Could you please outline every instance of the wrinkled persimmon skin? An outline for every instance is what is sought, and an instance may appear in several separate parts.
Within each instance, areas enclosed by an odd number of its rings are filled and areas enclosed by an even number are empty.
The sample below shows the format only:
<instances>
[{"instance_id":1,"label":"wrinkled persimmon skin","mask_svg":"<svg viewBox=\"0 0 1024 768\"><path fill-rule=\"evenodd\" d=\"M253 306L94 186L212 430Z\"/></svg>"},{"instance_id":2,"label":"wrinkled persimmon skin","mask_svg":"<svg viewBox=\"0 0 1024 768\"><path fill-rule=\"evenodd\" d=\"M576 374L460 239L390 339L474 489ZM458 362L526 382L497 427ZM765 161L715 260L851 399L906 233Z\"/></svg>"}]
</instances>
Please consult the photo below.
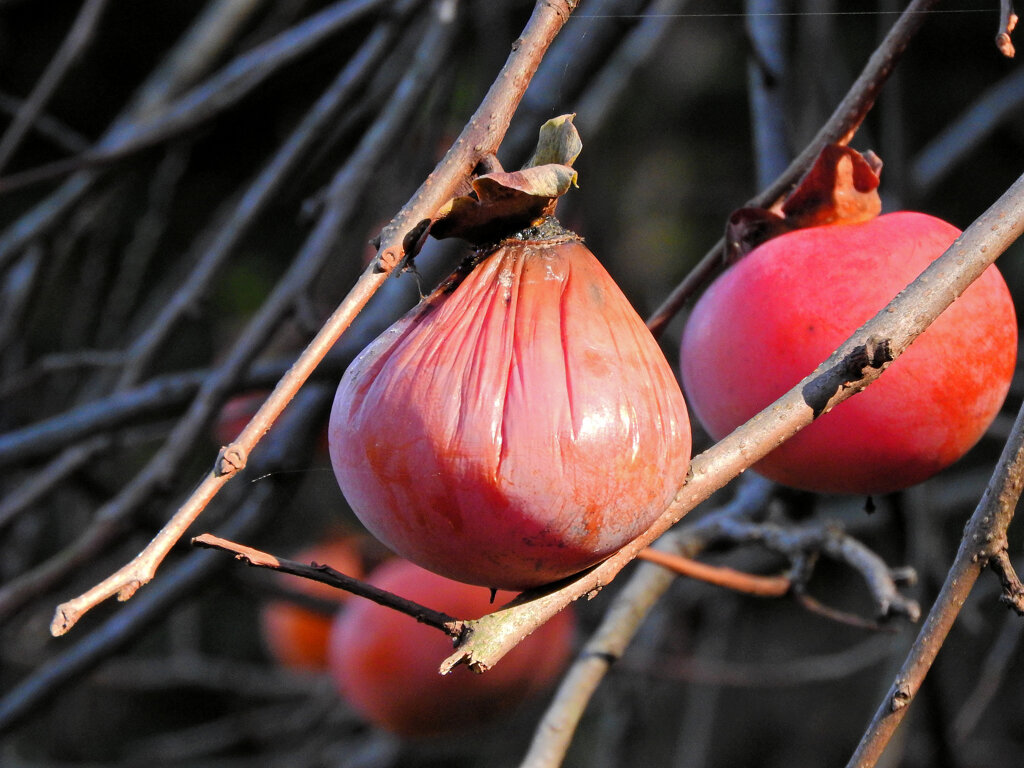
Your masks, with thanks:
<instances>
[{"instance_id":1,"label":"wrinkled persimmon skin","mask_svg":"<svg viewBox=\"0 0 1024 768\"><path fill-rule=\"evenodd\" d=\"M682 339L681 364L684 387L692 410L714 439L721 439L796 385L948 248L960 233L954 226L925 214L899 211L859 224L816 227L785 234L761 245L716 280L695 305ZM758 472L783 484L812 491L869 494L903 489L926 479L960 458L978 441L999 410L1007 393L1016 361L1017 327L1011 296L996 266L990 266L873 384L816 420L754 466Z\"/></svg>"},{"instance_id":2,"label":"wrinkled persimmon skin","mask_svg":"<svg viewBox=\"0 0 1024 768\"><path fill-rule=\"evenodd\" d=\"M683 483L689 465L691 428L679 386L656 341L595 257L576 239L559 242L507 241L487 256L455 287L444 286L371 344L347 370L336 395L329 431L331 457L340 486L352 508L369 530L400 555L449 578L495 588L524 589L571 575L607 557L649 527Z\"/></svg>"},{"instance_id":3,"label":"wrinkled persimmon skin","mask_svg":"<svg viewBox=\"0 0 1024 768\"><path fill-rule=\"evenodd\" d=\"M440 663L452 653L452 641L439 630L417 622L414 618L367 600L356 599L336 618L330 635L329 668L342 696L366 719L384 729L406 737L422 738L474 728L509 714L527 699L548 689L558 678L571 656L575 623L571 607L557 614L512 649L497 665L480 675L461 665L443 677L439 672ZM490 590L446 579L403 560L394 559L373 571L368 582L392 593L460 619L477 619L512 599L513 593L497 592L492 603Z\"/></svg>"}]
</instances>

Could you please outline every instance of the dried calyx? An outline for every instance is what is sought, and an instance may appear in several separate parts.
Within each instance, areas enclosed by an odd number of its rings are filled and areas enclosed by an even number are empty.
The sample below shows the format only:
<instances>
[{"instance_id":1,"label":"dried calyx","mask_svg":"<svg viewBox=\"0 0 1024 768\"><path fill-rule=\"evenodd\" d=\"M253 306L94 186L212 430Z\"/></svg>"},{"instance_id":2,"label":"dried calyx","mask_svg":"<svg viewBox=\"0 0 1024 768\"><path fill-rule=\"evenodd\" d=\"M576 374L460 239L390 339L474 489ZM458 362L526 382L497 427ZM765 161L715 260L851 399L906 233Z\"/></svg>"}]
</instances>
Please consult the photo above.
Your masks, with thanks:
<instances>
[{"instance_id":1,"label":"dried calyx","mask_svg":"<svg viewBox=\"0 0 1024 768\"><path fill-rule=\"evenodd\" d=\"M882 162L872 151L861 153L845 145L831 144L824 147L813 165L794 190L780 205L769 208L746 207L733 211L727 223L725 261L731 264L744 256L759 245L775 237L798 229L839 223L850 224L864 222L877 217L881 211L881 199L878 192Z\"/></svg>"},{"instance_id":2,"label":"dried calyx","mask_svg":"<svg viewBox=\"0 0 1024 768\"><path fill-rule=\"evenodd\" d=\"M431 227L430 234L437 238L459 237L479 246L495 244L522 231L538 228L542 239L550 239L547 233L552 225L544 222L552 219L557 200L576 184L577 174L572 165L582 148L582 142L572 121L574 116L570 114L551 119L541 127L537 148L525 167L520 171L488 173L477 177L472 181L472 194L454 198L442 207Z\"/></svg>"}]
</instances>

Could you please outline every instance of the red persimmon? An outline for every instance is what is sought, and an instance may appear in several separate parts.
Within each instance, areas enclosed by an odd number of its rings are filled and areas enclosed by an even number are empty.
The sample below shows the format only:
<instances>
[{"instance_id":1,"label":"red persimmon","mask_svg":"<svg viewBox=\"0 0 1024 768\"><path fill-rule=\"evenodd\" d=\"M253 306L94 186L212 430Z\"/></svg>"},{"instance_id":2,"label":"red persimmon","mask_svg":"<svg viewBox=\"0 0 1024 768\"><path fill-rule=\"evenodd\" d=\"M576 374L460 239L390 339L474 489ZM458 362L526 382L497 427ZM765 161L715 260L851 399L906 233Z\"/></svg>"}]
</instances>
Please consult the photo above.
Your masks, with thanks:
<instances>
[{"instance_id":1,"label":"red persimmon","mask_svg":"<svg viewBox=\"0 0 1024 768\"><path fill-rule=\"evenodd\" d=\"M327 665L327 646L332 620L331 616L286 600L273 600L266 604L261 613L261 625L264 639L270 653L280 664L297 669L324 669ZM342 538L321 543L296 554L292 559L299 562L325 564L349 576L360 579L363 574L362 558L357 544L352 538ZM288 581L288 587L300 593L340 604L349 598L350 594L325 584L293 576Z\"/></svg>"},{"instance_id":2,"label":"red persimmon","mask_svg":"<svg viewBox=\"0 0 1024 768\"><path fill-rule=\"evenodd\" d=\"M714 439L720 439L796 385L952 244L960 230L939 219L918 213L900 211L857 224L841 224L801 229L766 241L720 276L696 303L681 341L681 365L684 388L694 413ZM996 267L991 265L867 390L845 401L788 440L754 466L759 473L789 486L820 492L882 493L917 484L959 459L978 441L1003 404L1016 363L1017 324L1010 294Z\"/></svg>"},{"instance_id":3,"label":"red persimmon","mask_svg":"<svg viewBox=\"0 0 1024 768\"><path fill-rule=\"evenodd\" d=\"M495 588L522 589L565 577L604 559L645 530L670 501L685 479L690 457L690 430L686 407L676 379L653 337L615 283L579 238L550 220L545 232L528 232L485 250L368 347L348 369L336 394L329 430L332 463L344 495L367 528L401 556L451 578Z\"/></svg>"},{"instance_id":4,"label":"red persimmon","mask_svg":"<svg viewBox=\"0 0 1024 768\"><path fill-rule=\"evenodd\" d=\"M452 651L452 641L437 629L417 622L414 618L361 598L350 603L337 617L330 638L330 670L342 695L358 713L379 727L406 737L425 737L477 727L511 711L528 698L547 689L559 675L571 654L574 626L571 608L558 614L526 638L491 669L479 675L460 665L445 676L439 675L439 665ZM396 559L384 563L369 576L370 584L461 619L479 618L515 595L498 592L492 605L489 589L457 582L422 569L407 561Z\"/></svg>"}]
</instances>

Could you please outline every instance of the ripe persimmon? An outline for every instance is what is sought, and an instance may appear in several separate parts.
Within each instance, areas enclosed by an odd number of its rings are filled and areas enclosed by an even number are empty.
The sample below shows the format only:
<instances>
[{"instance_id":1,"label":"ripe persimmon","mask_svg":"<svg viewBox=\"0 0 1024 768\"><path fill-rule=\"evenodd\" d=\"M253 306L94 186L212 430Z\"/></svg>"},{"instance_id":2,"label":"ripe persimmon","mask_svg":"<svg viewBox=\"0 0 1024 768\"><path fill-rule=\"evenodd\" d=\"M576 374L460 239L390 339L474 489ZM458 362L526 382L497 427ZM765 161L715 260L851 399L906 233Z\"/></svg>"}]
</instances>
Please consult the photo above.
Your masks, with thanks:
<instances>
[{"instance_id":1,"label":"ripe persimmon","mask_svg":"<svg viewBox=\"0 0 1024 768\"><path fill-rule=\"evenodd\" d=\"M279 663L292 668L311 670L326 668L328 639L333 617L293 602L275 599L264 605L260 617L263 636L269 652ZM363 577L363 561L356 539L349 537L341 537L313 545L290 558L299 562L325 564L347 575L357 578ZM287 586L297 592L341 604L349 598L351 594L325 584L298 577L290 577Z\"/></svg>"},{"instance_id":2,"label":"ripe persimmon","mask_svg":"<svg viewBox=\"0 0 1024 768\"><path fill-rule=\"evenodd\" d=\"M714 439L720 439L759 412L807 376L861 325L877 313L953 243L961 231L949 223L921 213L899 211L858 223L808 227L775 237L758 246L719 277L695 304L680 344L683 385L693 412ZM894 491L921 482L959 459L979 440L1004 402L1015 367L1017 340L1016 318L1010 292L993 264L865 391L841 403L755 464L756 471L783 484L812 491L866 494Z\"/></svg>"},{"instance_id":3,"label":"ripe persimmon","mask_svg":"<svg viewBox=\"0 0 1024 768\"><path fill-rule=\"evenodd\" d=\"M452 651L452 641L439 630L420 623L408 615L364 599L353 600L336 618L330 638L329 667L342 695L358 713L381 728L406 737L425 737L472 728L508 713L525 700L551 686L565 666L572 649L574 622L571 608L562 611L522 641L493 667L479 675L460 665L443 677L438 670L441 663ZM478 618L515 596L511 592L497 592L492 603L490 590L447 579L402 559L393 559L378 567L367 580L375 586L460 619Z\"/></svg>"}]
</instances>

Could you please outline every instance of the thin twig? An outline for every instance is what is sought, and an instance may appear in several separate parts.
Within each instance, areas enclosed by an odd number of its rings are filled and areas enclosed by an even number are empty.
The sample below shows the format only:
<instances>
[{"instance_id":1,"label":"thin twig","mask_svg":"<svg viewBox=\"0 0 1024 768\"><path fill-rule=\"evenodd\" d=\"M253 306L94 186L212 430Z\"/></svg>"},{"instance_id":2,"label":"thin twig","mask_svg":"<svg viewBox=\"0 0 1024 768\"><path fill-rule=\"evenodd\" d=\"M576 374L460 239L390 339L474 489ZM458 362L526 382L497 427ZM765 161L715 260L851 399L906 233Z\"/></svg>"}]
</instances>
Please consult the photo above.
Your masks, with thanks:
<instances>
[{"instance_id":1,"label":"thin twig","mask_svg":"<svg viewBox=\"0 0 1024 768\"><path fill-rule=\"evenodd\" d=\"M608 50L625 29L618 14L630 14L640 9L641 0L587 0L587 18L577 18L552 45L536 74L501 147L503 157L508 165L517 167L528 158L536 139L536 125L545 120L552 114L573 112L577 115L575 123L583 136L592 136L596 131L592 103L587 103L580 91L590 88L606 69L627 78L631 70L620 57L618 49L609 57Z\"/></svg>"},{"instance_id":2,"label":"thin twig","mask_svg":"<svg viewBox=\"0 0 1024 768\"><path fill-rule=\"evenodd\" d=\"M645 549L636 557L690 575L740 592L772 597L791 593L806 609L832 620L872 630L884 629L880 624L823 606L804 592L811 570L797 565L820 553L851 566L865 579L873 595L878 616L903 615L915 622L920 614L916 603L898 594L894 578L902 573L889 568L881 558L829 522L790 528L753 519L773 495L776 486L761 477L749 474L730 505L710 512L692 524L681 526L658 539L658 549ZM669 587L671 577L642 565L617 597L579 661L581 669L571 680L567 677L535 735L531 755L523 765L532 768L552 768L560 763L582 712L611 663L621 655L655 601ZM759 578L727 569L710 568L691 559L705 550L755 543L790 560L794 565L792 578Z\"/></svg>"},{"instance_id":3,"label":"thin twig","mask_svg":"<svg viewBox=\"0 0 1024 768\"><path fill-rule=\"evenodd\" d=\"M171 98L192 84L221 54L229 41L246 22L249 16L263 0L217 0L210 4L155 71L143 84L128 108L114 122L101 139L98 146L113 146L124 140L123 130L139 119L151 119L165 108ZM55 191L7 227L0 237L0 272L4 272L28 243L49 231L84 197L100 177L98 171L83 171L70 178Z\"/></svg>"},{"instance_id":4,"label":"thin twig","mask_svg":"<svg viewBox=\"0 0 1024 768\"><path fill-rule=\"evenodd\" d=\"M842 679L876 665L894 655L899 649L898 639L888 634L874 634L852 646L838 651L784 661L759 662L680 657L678 654L656 658L654 668L648 666L647 674L653 674L662 679L675 679L692 683L754 689L791 687ZM624 668L630 673L644 673L624 660Z\"/></svg>"},{"instance_id":5,"label":"thin twig","mask_svg":"<svg viewBox=\"0 0 1024 768\"><path fill-rule=\"evenodd\" d=\"M45 376L60 372L73 372L77 369L102 368L116 367L123 364L124 358L122 352L91 349L82 349L71 352L55 352L39 358L31 367L17 372L0 382L0 397L5 397L16 391L32 386Z\"/></svg>"},{"instance_id":6,"label":"thin twig","mask_svg":"<svg viewBox=\"0 0 1024 768\"><path fill-rule=\"evenodd\" d=\"M1003 625L989 650L978 674L975 686L969 695L965 697L953 722L952 729L952 737L955 742L962 745L966 742L985 713L986 709L1005 682L1011 679L1008 674L1008 669L1018 657L1018 652L1024 632L1024 625L1018 616L1006 615Z\"/></svg>"},{"instance_id":7,"label":"thin twig","mask_svg":"<svg viewBox=\"0 0 1024 768\"><path fill-rule=\"evenodd\" d=\"M216 372L204 382L191 407L160 451L111 503L97 513L97 522L104 525L97 534L107 539L116 532L113 523L126 517L159 486L190 451L198 431L226 393L278 327L282 318L292 310L295 300L314 279L332 253L342 229L359 201L359 191L371 180L371 172L413 112L417 97L445 58L437 52L445 50L451 34L452 19L440 16L423 38L414 63L375 124L362 139L350 159L331 181L330 203L298 255ZM160 562L219 491L246 463L250 453L301 386L388 275L369 268L287 373L235 441L222 449L212 470L144 550L129 563L79 597L58 606L51 629L55 635L65 633L89 609L113 595L124 601L152 578ZM82 538L75 546L97 545Z\"/></svg>"},{"instance_id":8,"label":"thin twig","mask_svg":"<svg viewBox=\"0 0 1024 768\"><path fill-rule=\"evenodd\" d=\"M71 682L96 668L99 662L113 654L155 622L165 619L171 609L219 570L229 565L225 558L214 553L193 552L169 568L157 584L73 644L30 672L28 676L8 688L0 700L0 733L9 730L42 704L67 689ZM295 492L288 480L293 476L288 470L305 466L314 442L311 438L320 425L321 414L333 395L333 386L308 386L298 395L294 404L252 467L252 474L270 477L259 483L237 485L232 497L224 500L235 507L218 533L225 537L236 538L254 535Z\"/></svg>"},{"instance_id":9,"label":"thin twig","mask_svg":"<svg viewBox=\"0 0 1024 768\"><path fill-rule=\"evenodd\" d=\"M325 688L333 692L333 683L320 674L305 674L289 668L269 665L259 660L246 661L235 658L208 655L194 652L176 652L165 655L120 657L105 664L90 676L91 682L104 689L116 691L142 691L161 692L188 687L226 693L234 697L265 699L304 698Z\"/></svg>"},{"instance_id":10,"label":"thin twig","mask_svg":"<svg viewBox=\"0 0 1024 768\"><path fill-rule=\"evenodd\" d=\"M130 759L127 763L133 765L185 765L202 767L201 759L244 750L255 751L260 757L260 764L264 765L265 750L276 746L290 737L294 739L298 734L308 733L329 715L336 715L347 710L339 707L335 696L323 695L294 702L266 704L199 722L193 725L176 727L160 733L138 737L130 743Z\"/></svg>"},{"instance_id":11,"label":"thin twig","mask_svg":"<svg viewBox=\"0 0 1024 768\"><path fill-rule=\"evenodd\" d=\"M169 226L172 207L177 197L191 157L192 146L189 142L183 141L169 146L157 165L147 189L147 208L133 224L132 238L119 257L116 280L105 297L105 308L96 334L97 346L123 345L123 331L131 326L130 319L139 302L139 297L144 295L148 276L152 274L152 264L160 250L159 246ZM130 361L129 352L124 352L124 362Z\"/></svg>"},{"instance_id":12,"label":"thin twig","mask_svg":"<svg viewBox=\"0 0 1024 768\"><path fill-rule=\"evenodd\" d=\"M59 652L14 685L8 687L0 701L0 732L10 729L49 699L66 689L72 681L95 669L102 659L110 656L153 624L166 618L170 609L218 571L229 564L224 557L211 552L193 552L169 568L159 583L66 649ZM224 501L234 509L217 533L226 538L252 537L294 494L294 488L288 479L295 476L288 470L305 466L324 410L334 393L334 386L319 385L304 388L252 467L253 475L270 475L262 482L239 484Z\"/></svg>"},{"instance_id":13,"label":"thin twig","mask_svg":"<svg viewBox=\"0 0 1024 768\"><path fill-rule=\"evenodd\" d=\"M1024 585L1015 570L1005 547L1001 547L989 555L988 564L1000 580L1002 591L999 600L1016 612L1018 616L1024 616Z\"/></svg>"},{"instance_id":14,"label":"thin twig","mask_svg":"<svg viewBox=\"0 0 1024 768\"><path fill-rule=\"evenodd\" d=\"M336 340L393 270L411 256L416 243L407 234L421 229L469 176L479 159L495 151L539 61L576 4L570 0L539 3L501 73L449 152L404 208L383 231L379 253L352 290L235 441L222 450L215 467L152 542L135 560L78 598L58 606L51 631L62 635L90 608L115 594L125 600L152 577L164 556L225 483L243 466L249 453ZM411 112L414 100L439 66L453 27L454 7L448 1L439 5L438 22L424 38L410 73L399 85L385 112L385 117L368 132L343 172L334 177L328 197L328 208L299 258L239 343L224 369L228 371L246 360L276 326L277 319L313 277L333 245L341 223L347 219L358 200L354 191L367 181L381 153ZM203 394L213 395L231 378L226 374L207 384L193 408L202 408ZM136 478L125 493L134 494L140 481ZM154 466L151 475L164 471Z\"/></svg>"},{"instance_id":15,"label":"thin twig","mask_svg":"<svg viewBox=\"0 0 1024 768\"><path fill-rule=\"evenodd\" d=\"M985 566L1005 551L1007 531L1024 483L1024 408L1022 408L987 488L965 528L959 549L941 590L895 680L881 703L846 768L870 768L875 766L902 720L939 652L957 616Z\"/></svg>"},{"instance_id":16,"label":"thin twig","mask_svg":"<svg viewBox=\"0 0 1024 768\"><path fill-rule=\"evenodd\" d=\"M87 150L91 143L87 137L49 113L40 113L36 118L32 127L40 136L49 140L58 148L70 153L79 153ZM0 91L0 110L13 118L24 108L25 100Z\"/></svg>"},{"instance_id":17,"label":"thin twig","mask_svg":"<svg viewBox=\"0 0 1024 768\"><path fill-rule=\"evenodd\" d=\"M561 764L580 720L597 687L613 663L620 659L649 612L675 579L674 573L652 564L642 564L607 609L598 628L584 646L576 660L562 679L555 695L535 731L527 754L520 768L550 768ZM749 480L741 485L733 500L717 513L725 516L742 516L763 507L774 493L774 485L752 474Z\"/></svg>"},{"instance_id":18,"label":"thin twig","mask_svg":"<svg viewBox=\"0 0 1024 768\"><path fill-rule=\"evenodd\" d=\"M939 0L914 0L909 5L871 56L864 69L829 119L812 140L781 175L769 187L747 202L748 207L770 207L790 191L799 179L810 167L824 146L831 143L846 143L853 135L874 103L884 84L911 40L926 20L929 11ZM710 278L721 265L725 242L724 237L702 258L647 320L647 325L656 337L660 335L689 298Z\"/></svg>"},{"instance_id":19,"label":"thin twig","mask_svg":"<svg viewBox=\"0 0 1024 768\"><path fill-rule=\"evenodd\" d=\"M783 12L787 4L778 0L746 0L746 30L750 48L747 74L750 110L758 188L765 188L775 179L784 174L793 158L788 135L789 117L786 103L787 55L786 39L788 26Z\"/></svg>"},{"instance_id":20,"label":"thin twig","mask_svg":"<svg viewBox=\"0 0 1024 768\"><path fill-rule=\"evenodd\" d=\"M129 361L118 383L118 389L129 387L139 380L151 360L184 314L198 302L229 255L259 216L288 177L335 121L341 109L375 66L396 35L399 25L395 23L410 10L408 3L401 14L374 29L267 164L246 190L226 221L217 221L213 241L206 247L184 284L175 291L156 317L143 332L139 334L127 350Z\"/></svg>"},{"instance_id":21,"label":"thin twig","mask_svg":"<svg viewBox=\"0 0 1024 768\"><path fill-rule=\"evenodd\" d=\"M822 365L774 403L691 462L692 475L670 505L650 529L607 560L554 589L527 592L503 608L470 623L465 642L442 665L443 672L462 662L482 670L492 666L516 644L516 637L540 625L578 598L596 593L642 550L680 520L687 512L817 417L873 382L888 364L863 366L866 348L882 345L892 361L1024 231L1024 175L909 286L847 340Z\"/></svg>"},{"instance_id":22,"label":"thin twig","mask_svg":"<svg viewBox=\"0 0 1024 768\"><path fill-rule=\"evenodd\" d=\"M1013 58L1015 55L1015 48L1012 41L1011 35L1015 28L1019 17L1014 12L1011 0L1000 0L1001 11L1000 13L999 30L995 38L996 47L1006 58Z\"/></svg>"},{"instance_id":23,"label":"thin twig","mask_svg":"<svg viewBox=\"0 0 1024 768\"><path fill-rule=\"evenodd\" d=\"M104 167L180 135L201 125L235 104L282 67L383 5L387 0L341 0L262 45L240 56L209 79L182 96L153 119L139 119L126 123L91 150L79 156L58 161L15 174L0 178L0 194L64 176L75 171Z\"/></svg>"},{"instance_id":24,"label":"thin twig","mask_svg":"<svg viewBox=\"0 0 1024 768\"><path fill-rule=\"evenodd\" d=\"M42 112L47 102L77 59L91 43L98 23L105 9L108 0L84 0L79 12L61 46L49 62L43 74L0 140L0 172L6 166L29 130Z\"/></svg>"},{"instance_id":25,"label":"thin twig","mask_svg":"<svg viewBox=\"0 0 1024 768\"><path fill-rule=\"evenodd\" d=\"M879 632L894 632L895 630L892 626L868 619L858 614L841 610L823 603L806 592L794 590L794 596L799 605L810 613L816 614L833 622L857 628ZM919 618L919 609L914 612ZM916 609L917 604L913 603Z\"/></svg>"},{"instance_id":26,"label":"thin twig","mask_svg":"<svg viewBox=\"0 0 1024 768\"><path fill-rule=\"evenodd\" d=\"M677 717L678 728L674 740L672 768L707 768L715 751L716 723L721 715L722 704L729 702L725 687L716 683L702 685L698 683L683 686L684 690ZM690 658L698 663L707 661L714 665L723 663L742 623L743 607L739 600L710 601L702 615L702 619ZM666 664L665 653L653 654L641 661L645 669L639 673L649 675L656 670L658 679L670 680L669 676L661 677L661 670L667 671L672 664ZM620 669L628 670L628 661ZM672 653L671 657L679 657L679 653Z\"/></svg>"},{"instance_id":27,"label":"thin twig","mask_svg":"<svg viewBox=\"0 0 1024 768\"><path fill-rule=\"evenodd\" d=\"M47 495L55 486L109 448L114 442L109 435L100 434L78 445L68 448L0 501L0 530L2 530L24 511Z\"/></svg>"},{"instance_id":28,"label":"thin twig","mask_svg":"<svg viewBox=\"0 0 1024 768\"><path fill-rule=\"evenodd\" d=\"M798 595L803 593L812 574L814 560L821 554L850 566L863 577L873 598L877 616L881 618L902 615L915 622L920 618L920 610L916 602L905 597L899 593L892 571L883 559L863 544L847 534L837 524L827 521L821 523L790 527L764 522L754 522L733 517L725 517L716 521L708 534L709 544L729 544L758 543L774 552L785 556L793 563L795 572L790 578L792 588Z\"/></svg>"},{"instance_id":29,"label":"thin twig","mask_svg":"<svg viewBox=\"0 0 1024 768\"><path fill-rule=\"evenodd\" d=\"M268 0L210 0L208 4L170 52L153 71L131 102L125 114L120 117L115 125L151 119L163 111L171 101L196 84L221 58L264 5L268 5Z\"/></svg>"},{"instance_id":30,"label":"thin twig","mask_svg":"<svg viewBox=\"0 0 1024 768\"><path fill-rule=\"evenodd\" d=\"M458 638L462 632L463 622L447 614L426 607L339 572L325 564L305 564L283 558L209 534L203 534L190 540L194 547L213 549L234 554L235 558L251 566L293 575L323 583L369 600L410 616L419 622L438 629L453 638Z\"/></svg>"},{"instance_id":31,"label":"thin twig","mask_svg":"<svg viewBox=\"0 0 1024 768\"><path fill-rule=\"evenodd\" d=\"M928 142L917 154L910 168L910 181L915 195L922 196L932 193L940 182L951 174L961 163L965 162L982 143L1003 124L1017 117L1024 103L1024 68L1017 67L999 82L987 90L954 120L947 122L939 133Z\"/></svg>"},{"instance_id":32,"label":"thin twig","mask_svg":"<svg viewBox=\"0 0 1024 768\"><path fill-rule=\"evenodd\" d=\"M777 597L787 594L791 587L791 579L780 576L760 576L725 567L709 565L689 558L647 547L638 554L637 558L663 567L677 574L742 593L765 597Z\"/></svg>"},{"instance_id":33,"label":"thin twig","mask_svg":"<svg viewBox=\"0 0 1024 768\"><path fill-rule=\"evenodd\" d=\"M589 80L576 102L577 124L582 135L590 136L599 132L612 116L614 107L626 93L639 68L658 54L662 42L671 30L673 18L689 0L653 0L640 23L631 30L616 49L602 62L594 62L595 66L600 65L600 69ZM552 80L559 80L552 72Z\"/></svg>"},{"instance_id":34,"label":"thin twig","mask_svg":"<svg viewBox=\"0 0 1024 768\"><path fill-rule=\"evenodd\" d=\"M209 369L195 369L156 377L135 388L112 393L52 417L0 435L0 468L38 459L55 453L99 433L105 433L171 415L180 415L214 373ZM276 358L255 363L236 381L233 391L269 388L286 372L293 362L292 358ZM347 363L370 339L361 334L359 338L334 351L316 371L315 378L337 379Z\"/></svg>"}]
</instances>

